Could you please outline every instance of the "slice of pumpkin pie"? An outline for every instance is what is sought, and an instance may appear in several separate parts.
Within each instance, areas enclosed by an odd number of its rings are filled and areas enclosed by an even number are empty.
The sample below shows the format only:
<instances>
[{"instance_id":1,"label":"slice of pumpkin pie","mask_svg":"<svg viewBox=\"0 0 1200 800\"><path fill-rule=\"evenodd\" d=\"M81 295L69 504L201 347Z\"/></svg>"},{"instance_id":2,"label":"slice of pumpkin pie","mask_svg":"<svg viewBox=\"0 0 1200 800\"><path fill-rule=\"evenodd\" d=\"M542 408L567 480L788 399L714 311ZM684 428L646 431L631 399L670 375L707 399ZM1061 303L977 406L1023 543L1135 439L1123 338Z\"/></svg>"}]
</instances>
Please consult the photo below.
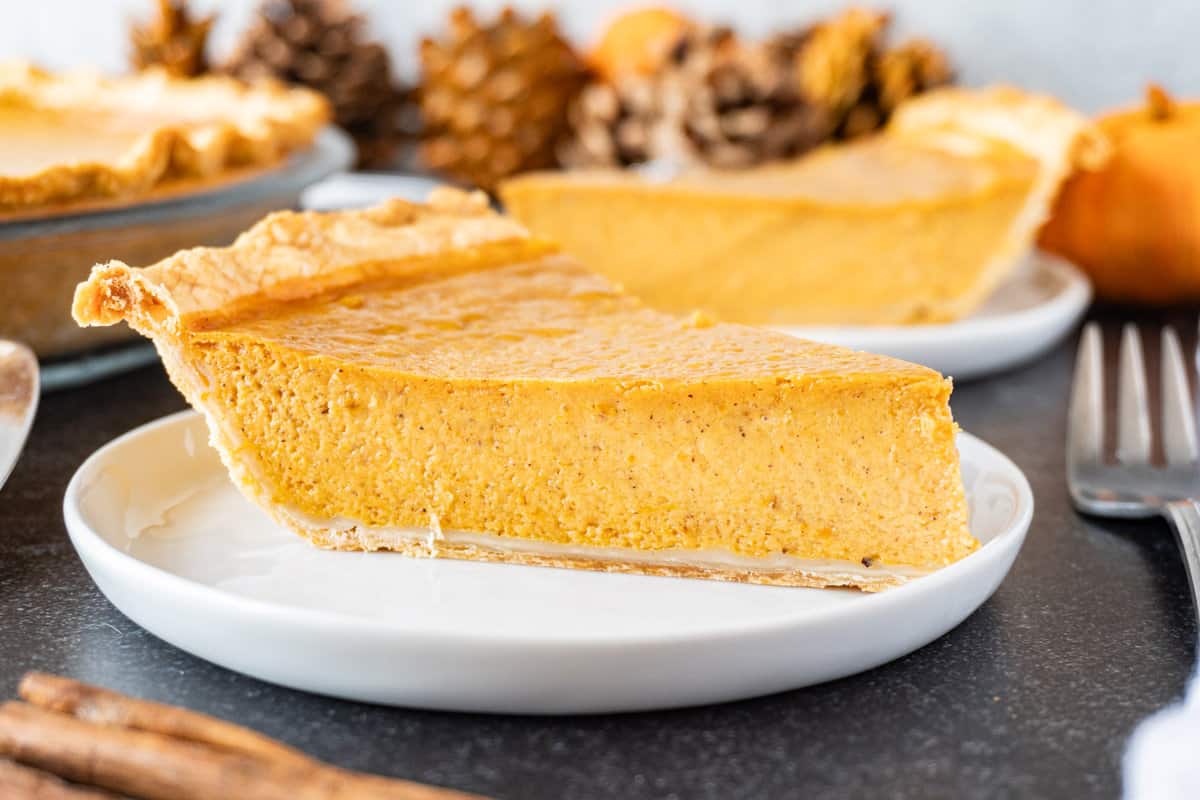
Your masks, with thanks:
<instances>
[{"instance_id":1,"label":"slice of pumpkin pie","mask_svg":"<svg viewBox=\"0 0 1200 800\"><path fill-rule=\"evenodd\" d=\"M957 319L973 312L1024 259L1061 183L1076 167L1097 165L1108 153L1101 133L1083 116L1046 97L1005 88L981 90L945 89L923 94L900 107L881 134L823 147L796 159L743 170L695 169L664 177L658 170L589 170L522 174L503 183L499 191L509 212L537 234L552 238L587 264L663 311L702 309L730 321L770 325L932 323Z\"/></svg>"},{"instance_id":2,"label":"slice of pumpkin pie","mask_svg":"<svg viewBox=\"0 0 1200 800\"><path fill-rule=\"evenodd\" d=\"M362 212L272 214L225 249L196 248L140 270L118 262L98 266L76 292L74 315L82 325L128 322L155 341L173 381L208 421L212 439L237 486L282 524L327 548L398 551L415 555L801 586L849 586L875 590L955 561L973 550L948 400L951 382L923 367L745 327L657 312L487 208L484 197L442 190L426 206L393 201Z\"/></svg>"}]
</instances>

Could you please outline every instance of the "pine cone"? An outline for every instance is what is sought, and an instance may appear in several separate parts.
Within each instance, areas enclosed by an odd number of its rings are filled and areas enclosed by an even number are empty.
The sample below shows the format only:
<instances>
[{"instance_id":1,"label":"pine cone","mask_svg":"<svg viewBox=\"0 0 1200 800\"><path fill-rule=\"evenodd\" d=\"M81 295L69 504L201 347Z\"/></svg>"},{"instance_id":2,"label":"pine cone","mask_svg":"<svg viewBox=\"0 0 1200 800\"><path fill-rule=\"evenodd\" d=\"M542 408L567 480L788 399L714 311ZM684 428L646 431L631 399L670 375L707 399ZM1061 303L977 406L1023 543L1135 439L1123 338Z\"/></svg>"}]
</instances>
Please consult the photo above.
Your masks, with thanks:
<instances>
[{"instance_id":1,"label":"pine cone","mask_svg":"<svg viewBox=\"0 0 1200 800\"><path fill-rule=\"evenodd\" d=\"M647 161L652 158L652 140L660 112L659 98L654 84L650 79L628 76L615 85L603 82L589 84L569 109L569 123L572 134L560 151L560 162L573 167L602 166L623 167Z\"/></svg>"},{"instance_id":2,"label":"pine cone","mask_svg":"<svg viewBox=\"0 0 1200 800\"><path fill-rule=\"evenodd\" d=\"M193 77L209 71L206 53L207 39L214 20L213 14L196 20L190 16L186 0L158 0L156 16L144 25L131 26L130 37L132 45L131 62L135 69L140 70L153 66L161 66L170 74L177 77Z\"/></svg>"},{"instance_id":3,"label":"pine cone","mask_svg":"<svg viewBox=\"0 0 1200 800\"><path fill-rule=\"evenodd\" d=\"M877 89L879 107L888 116L902 102L910 97L933 88L951 83L954 78L953 71L944 53L928 41L917 39L885 52L877 59L874 79Z\"/></svg>"},{"instance_id":4,"label":"pine cone","mask_svg":"<svg viewBox=\"0 0 1200 800\"><path fill-rule=\"evenodd\" d=\"M797 155L820 143L831 132L823 109L800 95L792 78L790 64L779 59L777 50L760 45L742 46L728 30L716 30L685 35L671 55L675 68L667 71L664 86L667 119L672 118L672 108L680 111L681 128L691 148L701 162L720 168L739 168Z\"/></svg>"},{"instance_id":5,"label":"pine cone","mask_svg":"<svg viewBox=\"0 0 1200 800\"><path fill-rule=\"evenodd\" d=\"M551 13L529 22L507 7L491 24L481 25L467 8L457 8L451 15L446 37L423 40L421 47L422 84L420 105L425 128L421 154L429 167L490 191L499 180L514 173L557 165L556 150L567 127L567 108L587 81L583 63L562 37Z\"/></svg>"},{"instance_id":6,"label":"pine cone","mask_svg":"<svg viewBox=\"0 0 1200 800\"><path fill-rule=\"evenodd\" d=\"M626 79L614 85L592 84L571 111L573 138L563 159L571 166L621 166L653 159L728 168L743 167L798 154L821 142L831 131L826 113L800 95L792 79L791 64L785 52L774 46L742 46L727 28L696 28L684 33L670 52L664 68L653 79Z\"/></svg>"},{"instance_id":7,"label":"pine cone","mask_svg":"<svg viewBox=\"0 0 1200 800\"><path fill-rule=\"evenodd\" d=\"M884 41L890 15L851 8L842 14L799 33L782 37L776 47L793 53L797 80L805 97L826 108L835 122L836 138L849 139L881 128L899 103L915 94L952 81L953 75L944 53L925 40L916 40L895 49L885 49Z\"/></svg>"},{"instance_id":8,"label":"pine cone","mask_svg":"<svg viewBox=\"0 0 1200 800\"><path fill-rule=\"evenodd\" d=\"M264 0L256 20L247 32L224 69L236 76L251 81L269 77L311 88L324 94L333 106L336 123L353 137L358 148L359 167L386 167L395 163L399 147L412 135L405 124L406 106L411 105L411 93L396 86L387 51L380 43L365 40L365 19L349 11L342 0Z\"/></svg>"},{"instance_id":9,"label":"pine cone","mask_svg":"<svg viewBox=\"0 0 1200 800\"><path fill-rule=\"evenodd\" d=\"M795 58L796 79L803 94L812 102L825 108L836 118L843 118L858 102L872 78L874 61L881 47L883 34L890 20L889 15L853 8L836 17L817 24L800 36Z\"/></svg>"},{"instance_id":10,"label":"pine cone","mask_svg":"<svg viewBox=\"0 0 1200 800\"><path fill-rule=\"evenodd\" d=\"M829 138L848 139L881 128L898 103L918 92L949 82L952 76L945 56L928 42L918 40L892 50L883 49L889 15L854 9L801 30L783 32L759 44L741 44L728 29L692 27L681 36L656 75L589 85L570 111L571 138L561 158L568 166L625 166L652 159L734 168L795 156Z\"/></svg>"}]
</instances>

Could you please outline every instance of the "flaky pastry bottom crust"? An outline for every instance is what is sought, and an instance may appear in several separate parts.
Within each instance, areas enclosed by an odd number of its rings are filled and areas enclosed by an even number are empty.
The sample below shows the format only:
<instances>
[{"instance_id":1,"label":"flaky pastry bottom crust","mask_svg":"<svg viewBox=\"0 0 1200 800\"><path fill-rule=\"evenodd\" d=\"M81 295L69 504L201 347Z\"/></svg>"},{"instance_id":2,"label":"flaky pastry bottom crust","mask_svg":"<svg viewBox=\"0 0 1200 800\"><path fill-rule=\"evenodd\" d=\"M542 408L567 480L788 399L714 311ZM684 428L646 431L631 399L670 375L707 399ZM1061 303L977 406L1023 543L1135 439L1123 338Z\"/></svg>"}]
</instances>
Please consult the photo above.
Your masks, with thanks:
<instances>
[{"instance_id":1,"label":"flaky pastry bottom crust","mask_svg":"<svg viewBox=\"0 0 1200 800\"><path fill-rule=\"evenodd\" d=\"M287 514L276 519L323 549L347 551L387 551L418 558L438 558L544 567L577 569L613 573L664 577L691 578L778 586L820 588L853 588L868 592L876 592L906 583L910 578L882 566L869 568L859 567L848 562L833 569L827 567L757 568L674 563L645 561L654 555L652 551L640 552L637 559L614 557L608 555L558 554L547 552L532 552L525 548L538 546L531 540L521 540L522 550L500 549L504 545L497 536L497 547L449 541L435 537L410 538L354 528L344 530L307 526Z\"/></svg>"}]
</instances>

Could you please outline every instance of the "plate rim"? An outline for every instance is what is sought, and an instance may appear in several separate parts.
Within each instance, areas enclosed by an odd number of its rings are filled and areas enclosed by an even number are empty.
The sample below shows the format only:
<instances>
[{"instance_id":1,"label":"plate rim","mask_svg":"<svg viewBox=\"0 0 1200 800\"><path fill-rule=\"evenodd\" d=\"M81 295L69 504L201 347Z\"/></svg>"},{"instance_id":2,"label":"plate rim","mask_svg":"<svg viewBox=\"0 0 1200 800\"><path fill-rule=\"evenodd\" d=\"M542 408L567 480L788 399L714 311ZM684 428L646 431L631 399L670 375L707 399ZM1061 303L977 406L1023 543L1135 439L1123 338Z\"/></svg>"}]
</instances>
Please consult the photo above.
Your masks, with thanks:
<instances>
[{"instance_id":1,"label":"plate rim","mask_svg":"<svg viewBox=\"0 0 1200 800\"><path fill-rule=\"evenodd\" d=\"M968 316L951 322L904 325L808 325L785 324L768 326L771 330L802 338L819 338L823 336L851 334L883 338L903 337L906 344L920 346L932 344L943 345L949 336L993 336L1010 331L1015 322L1026 327L1076 315L1089 305L1094 293L1091 281L1081 268L1066 258L1036 247L1024 258L1040 263L1051 270L1065 282L1063 288L1046 302L1000 315L984 317Z\"/></svg>"},{"instance_id":2,"label":"plate rim","mask_svg":"<svg viewBox=\"0 0 1200 800\"><path fill-rule=\"evenodd\" d=\"M93 529L85 519L79 503L93 473L110 453L139 437L159 429L199 421L202 415L190 407L140 425L99 447L74 471L63 497L63 514L69 537L90 575L89 556L106 565L108 572L134 573L134 579L152 593L156 584L167 591L228 613L253 616L319 635L354 635L433 641L446 645L467 648L480 645L556 651L565 646L601 651L632 647L718 645L780 635L799 626L835 623L842 617L852 617L932 591L977 566L1008 543L1018 555L1034 515L1035 499L1026 475L1007 455L981 438L960 430L957 436L1014 477L1018 503L1009 526L965 558L911 582L879 593L865 593L852 602L758 623L674 632L611 635L579 632L549 636L529 633L495 632L479 628L470 632L442 630L394 620L368 619L325 609L307 609L232 593L185 577L121 551ZM764 586L764 590L832 591L828 589L813 589ZM1011 563L996 583L1002 582L1011 568Z\"/></svg>"}]
</instances>

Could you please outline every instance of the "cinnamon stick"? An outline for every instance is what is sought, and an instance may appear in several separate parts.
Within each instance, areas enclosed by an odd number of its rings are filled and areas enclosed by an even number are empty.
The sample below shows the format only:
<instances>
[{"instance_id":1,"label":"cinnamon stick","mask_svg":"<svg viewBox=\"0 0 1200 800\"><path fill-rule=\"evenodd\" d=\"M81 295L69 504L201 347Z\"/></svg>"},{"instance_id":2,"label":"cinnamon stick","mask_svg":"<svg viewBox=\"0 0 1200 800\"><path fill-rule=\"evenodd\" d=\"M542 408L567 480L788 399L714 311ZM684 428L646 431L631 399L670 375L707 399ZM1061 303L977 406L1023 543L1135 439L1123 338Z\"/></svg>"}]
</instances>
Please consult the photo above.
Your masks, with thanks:
<instances>
[{"instance_id":1,"label":"cinnamon stick","mask_svg":"<svg viewBox=\"0 0 1200 800\"><path fill-rule=\"evenodd\" d=\"M71 785L51 774L4 759L0 759L0 796L8 800L118 800L117 796L106 792Z\"/></svg>"},{"instance_id":2,"label":"cinnamon stick","mask_svg":"<svg viewBox=\"0 0 1200 800\"><path fill-rule=\"evenodd\" d=\"M56 774L67 779L150 800L298 800L480 800L477 796L413 783L363 775L330 767L311 759L304 764L294 759L280 760L219 748L154 732L95 723L12 700L0 706L0 755Z\"/></svg>"},{"instance_id":3,"label":"cinnamon stick","mask_svg":"<svg viewBox=\"0 0 1200 800\"><path fill-rule=\"evenodd\" d=\"M19 695L28 702L42 708L67 714L88 722L162 734L179 739L208 745L220 749L254 755L284 763L311 765L315 761L303 753L259 733L210 716L178 707L131 697L103 688L60 676L30 671L23 678L18 689Z\"/></svg>"}]
</instances>

